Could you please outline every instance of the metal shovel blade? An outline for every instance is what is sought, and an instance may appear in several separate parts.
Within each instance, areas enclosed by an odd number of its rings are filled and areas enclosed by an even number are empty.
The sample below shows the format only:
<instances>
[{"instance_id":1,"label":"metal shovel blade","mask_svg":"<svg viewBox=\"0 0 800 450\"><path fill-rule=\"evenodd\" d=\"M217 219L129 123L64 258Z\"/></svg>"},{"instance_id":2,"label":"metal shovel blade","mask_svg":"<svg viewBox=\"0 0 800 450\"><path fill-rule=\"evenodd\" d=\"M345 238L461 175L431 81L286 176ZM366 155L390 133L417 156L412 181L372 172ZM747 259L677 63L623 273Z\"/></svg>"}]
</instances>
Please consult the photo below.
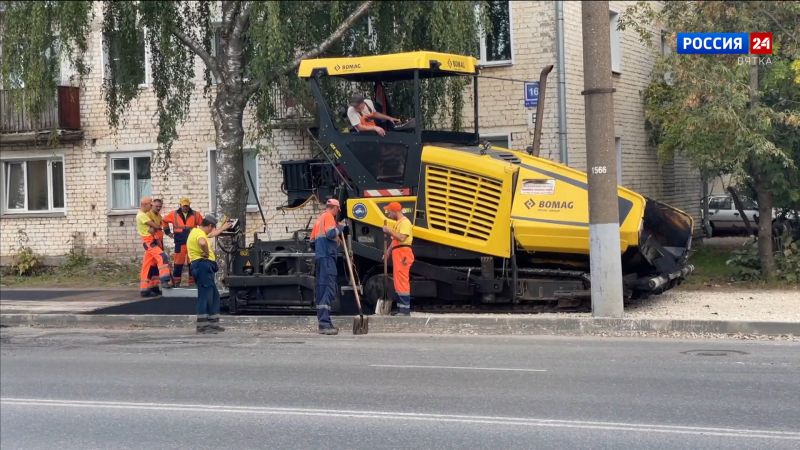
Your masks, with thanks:
<instances>
[{"instance_id":1,"label":"metal shovel blade","mask_svg":"<svg viewBox=\"0 0 800 450\"><path fill-rule=\"evenodd\" d=\"M354 317L353 326L353 335L363 335L368 334L369 324L369 318L363 315L359 315Z\"/></svg>"},{"instance_id":2,"label":"metal shovel blade","mask_svg":"<svg viewBox=\"0 0 800 450\"><path fill-rule=\"evenodd\" d=\"M375 315L388 315L391 313L392 305L392 301L387 299L381 298L377 300Z\"/></svg>"}]
</instances>

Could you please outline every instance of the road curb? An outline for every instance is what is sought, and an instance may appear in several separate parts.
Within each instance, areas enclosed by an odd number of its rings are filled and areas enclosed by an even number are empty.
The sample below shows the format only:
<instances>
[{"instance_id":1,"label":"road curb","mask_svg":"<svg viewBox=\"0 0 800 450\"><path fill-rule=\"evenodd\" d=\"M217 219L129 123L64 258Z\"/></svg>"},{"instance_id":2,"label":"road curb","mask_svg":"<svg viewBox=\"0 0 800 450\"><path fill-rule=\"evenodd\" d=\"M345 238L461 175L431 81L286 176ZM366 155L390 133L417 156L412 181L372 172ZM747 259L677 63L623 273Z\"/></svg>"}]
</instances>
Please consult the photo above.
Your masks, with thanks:
<instances>
[{"instance_id":1,"label":"road curb","mask_svg":"<svg viewBox=\"0 0 800 450\"><path fill-rule=\"evenodd\" d=\"M478 335L596 335L600 334L635 335L646 333L665 333L740 334L774 336L792 335L800 337L800 323L792 322L718 321L653 319L611 319L595 318L515 316L456 316L419 314L409 317L370 316L369 333L410 333ZM80 314L0 314L0 326L8 327L61 328L173 328L194 327L196 317L189 315L102 315ZM223 316L221 323L231 329L288 332L313 332L317 328L316 316ZM339 316L334 319L337 325L344 330L349 329L353 317Z\"/></svg>"}]
</instances>

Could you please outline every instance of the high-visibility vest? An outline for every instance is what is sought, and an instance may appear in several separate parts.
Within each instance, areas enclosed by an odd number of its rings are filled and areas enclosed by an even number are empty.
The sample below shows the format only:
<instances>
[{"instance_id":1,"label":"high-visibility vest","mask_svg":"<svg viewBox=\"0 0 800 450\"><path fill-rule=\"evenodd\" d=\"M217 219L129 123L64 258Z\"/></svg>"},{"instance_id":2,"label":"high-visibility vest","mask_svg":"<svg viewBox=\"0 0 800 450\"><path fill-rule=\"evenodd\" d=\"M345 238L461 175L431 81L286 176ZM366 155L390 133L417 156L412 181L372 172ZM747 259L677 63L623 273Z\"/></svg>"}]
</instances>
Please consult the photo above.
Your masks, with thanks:
<instances>
[{"instance_id":1,"label":"high-visibility vest","mask_svg":"<svg viewBox=\"0 0 800 450\"><path fill-rule=\"evenodd\" d=\"M203 218L200 213L192 210L184 217L182 210L178 209L179 210L172 211L163 218L164 224L172 224L174 234L173 238L176 243L186 244L190 231L201 224Z\"/></svg>"}]
</instances>

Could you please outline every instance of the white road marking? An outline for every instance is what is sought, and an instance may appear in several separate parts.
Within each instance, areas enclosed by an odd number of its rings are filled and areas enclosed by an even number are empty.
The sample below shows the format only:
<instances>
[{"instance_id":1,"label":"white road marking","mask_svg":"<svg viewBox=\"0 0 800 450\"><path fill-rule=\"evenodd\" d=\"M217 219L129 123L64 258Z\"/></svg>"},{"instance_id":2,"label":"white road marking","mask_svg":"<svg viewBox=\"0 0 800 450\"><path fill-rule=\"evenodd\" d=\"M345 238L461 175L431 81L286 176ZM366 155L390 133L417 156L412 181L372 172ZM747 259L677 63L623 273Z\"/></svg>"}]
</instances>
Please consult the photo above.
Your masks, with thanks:
<instances>
[{"instance_id":1,"label":"white road marking","mask_svg":"<svg viewBox=\"0 0 800 450\"><path fill-rule=\"evenodd\" d=\"M530 372L546 372L546 369L530 369L508 368L473 367L449 366L437 366L415 365L387 365L375 364L368 367L389 368L409 368L432 369L466 370L498 371L507 371Z\"/></svg>"},{"instance_id":2,"label":"white road marking","mask_svg":"<svg viewBox=\"0 0 800 450\"><path fill-rule=\"evenodd\" d=\"M0 404L11 406L90 408L129 410L248 414L308 416L338 418L354 418L370 420L425 421L433 422L508 425L531 427L568 428L598 430L644 432L746 438L753 438L787 440L800 440L800 432L716 427L702 427L614 422L584 421L491 416L414 413L382 411L369 411L267 407L255 407L228 405L180 404L168 403L148 403L17 398L0 398Z\"/></svg>"}]
</instances>

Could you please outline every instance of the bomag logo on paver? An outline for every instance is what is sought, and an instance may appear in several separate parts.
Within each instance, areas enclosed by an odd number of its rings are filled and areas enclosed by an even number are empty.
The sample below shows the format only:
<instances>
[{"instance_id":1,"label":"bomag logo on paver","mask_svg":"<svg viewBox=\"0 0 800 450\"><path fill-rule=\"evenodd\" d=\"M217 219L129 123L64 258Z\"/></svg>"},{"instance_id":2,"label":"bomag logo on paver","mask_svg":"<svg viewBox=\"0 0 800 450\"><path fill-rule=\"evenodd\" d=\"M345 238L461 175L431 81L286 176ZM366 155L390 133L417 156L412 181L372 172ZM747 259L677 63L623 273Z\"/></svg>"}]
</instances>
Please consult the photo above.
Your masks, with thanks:
<instances>
[{"instance_id":1,"label":"bomag logo on paver","mask_svg":"<svg viewBox=\"0 0 800 450\"><path fill-rule=\"evenodd\" d=\"M464 69L466 69L466 65L463 61L455 60L448 59L447 64L449 68Z\"/></svg>"},{"instance_id":2,"label":"bomag logo on paver","mask_svg":"<svg viewBox=\"0 0 800 450\"><path fill-rule=\"evenodd\" d=\"M539 201L538 206L541 209L573 209L574 205L574 202L570 201L569 202L565 201Z\"/></svg>"},{"instance_id":3,"label":"bomag logo on paver","mask_svg":"<svg viewBox=\"0 0 800 450\"><path fill-rule=\"evenodd\" d=\"M344 71L350 70L361 69L361 64L345 64L341 66L337 64L334 68L336 72L341 70Z\"/></svg>"}]
</instances>

